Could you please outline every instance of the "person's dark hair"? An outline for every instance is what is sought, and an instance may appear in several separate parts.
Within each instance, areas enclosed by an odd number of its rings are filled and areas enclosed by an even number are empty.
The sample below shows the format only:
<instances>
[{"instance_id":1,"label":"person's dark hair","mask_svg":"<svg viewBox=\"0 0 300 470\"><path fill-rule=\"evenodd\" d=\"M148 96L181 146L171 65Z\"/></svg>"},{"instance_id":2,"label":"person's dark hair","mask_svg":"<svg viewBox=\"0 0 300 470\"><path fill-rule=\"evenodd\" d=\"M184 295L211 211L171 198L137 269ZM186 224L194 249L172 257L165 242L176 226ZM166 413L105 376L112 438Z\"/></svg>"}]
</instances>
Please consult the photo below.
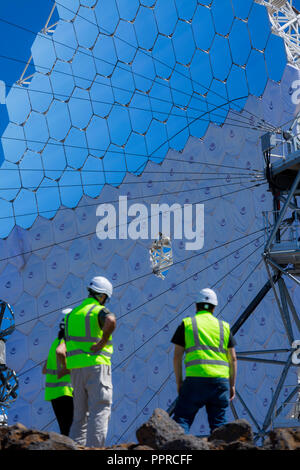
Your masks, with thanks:
<instances>
[{"instance_id":1,"label":"person's dark hair","mask_svg":"<svg viewBox=\"0 0 300 470\"><path fill-rule=\"evenodd\" d=\"M196 307L197 311L201 311L205 310L211 312L213 311L215 306L213 304L207 303L196 303Z\"/></svg>"},{"instance_id":2,"label":"person's dark hair","mask_svg":"<svg viewBox=\"0 0 300 470\"><path fill-rule=\"evenodd\" d=\"M64 339L65 331L65 326L64 322L61 322L59 326L58 338L59 340Z\"/></svg>"},{"instance_id":3,"label":"person's dark hair","mask_svg":"<svg viewBox=\"0 0 300 470\"><path fill-rule=\"evenodd\" d=\"M103 303L105 304L108 298L108 295L103 293L103 294L98 293L94 291L90 288L88 288L89 295L96 299L97 301L97 296L102 295L106 296L105 297L104 301Z\"/></svg>"}]
</instances>

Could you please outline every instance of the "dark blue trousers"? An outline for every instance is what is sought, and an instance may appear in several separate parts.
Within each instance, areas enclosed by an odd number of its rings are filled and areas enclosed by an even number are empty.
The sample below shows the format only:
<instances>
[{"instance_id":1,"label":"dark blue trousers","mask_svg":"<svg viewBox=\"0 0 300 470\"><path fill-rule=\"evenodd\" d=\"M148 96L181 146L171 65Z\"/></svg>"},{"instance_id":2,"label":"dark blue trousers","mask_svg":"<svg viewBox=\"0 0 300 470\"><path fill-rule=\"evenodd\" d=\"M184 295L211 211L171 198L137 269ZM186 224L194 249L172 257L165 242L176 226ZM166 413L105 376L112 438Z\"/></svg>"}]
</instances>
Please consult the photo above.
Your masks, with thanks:
<instances>
[{"instance_id":1,"label":"dark blue trousers","mask_svg":"<svg viewBox=\"0 0 300 470\"><path fill-rule=\"evenodd\" d=\"M183 427L185 433L189 433L190 428L199 409L205 406L211 433L216 428L226 423L226 411L229 405L229 380L224 378L210 377L187 377L184 381L180 391L177 403L174 412L174 420Z\"/></svg>"}]
</instances>

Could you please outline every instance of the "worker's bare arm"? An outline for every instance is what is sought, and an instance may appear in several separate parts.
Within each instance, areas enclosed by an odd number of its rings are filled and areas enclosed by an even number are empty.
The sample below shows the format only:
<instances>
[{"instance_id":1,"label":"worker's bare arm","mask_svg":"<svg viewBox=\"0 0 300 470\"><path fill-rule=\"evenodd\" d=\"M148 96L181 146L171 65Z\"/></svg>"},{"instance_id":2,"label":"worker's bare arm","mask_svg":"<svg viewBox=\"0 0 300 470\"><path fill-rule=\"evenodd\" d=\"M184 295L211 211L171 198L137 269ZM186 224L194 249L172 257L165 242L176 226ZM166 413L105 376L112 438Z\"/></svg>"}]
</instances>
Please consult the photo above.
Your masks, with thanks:
<instances>
[{"instance_id":1,"label":"worker's bare arm","mask_svg":"<svg viewBox=\"0 0 300 470\"><path fill-rule=\"evenodd\" d=\"M57 366L57 378L59 379L70 373L70 370L67 369L66 362L66 346L64 341L62 341L60 345L56 348Z\"/></svg>"},{"instance_id":2,"label":"worker's bare arm","mask_svg":"<svg viewBox=\"0 0 300 470\"><path fill-rule=\"evenodd\" d=\"M114 315L110 314L105 317L105 321L102 329L103 333L102 338L98 342L91 346L91 351L93 352L97 352L101 350L106 344L109 340L109 338L115 329L116 327L116 319Z\"/></svg>"},{"instance_id":3,"label":"worker's bare arm","mask_svg":"<svg viewBox=\"0 0 300 470\"><path fill-rule=\"evenodd\" d=\"M66 370L66 345L64 341L62 341L58 346L56 349L56 355L58 364L61 368L65 368Z\"/></svg>"},{"instance_id":4,"label":"worker's bare arm","mask_svg":"<svg viewBox=\"0 0 300 470\"><path fill-rule=\"evenodd\" d=\"M175 344L174 354L173 361L174 371L176 379L178 394L181 387L183 381L182 372L182 361L185 349L185 348L179 345Z\"/></svg>"},{"instance_id":5,"label":"worker's bare arm","mask_svg":"<svg viewBox=\"0 0 300 470\"><path fill-rule=\"evenodd\" d=\"M229 379L230 385L230 400L233 400L235 396L235 387L237 371L237 359L236 355L235 348L229 348L227 354L230 370L230 375Z\"/></svg>"}]
</instances>

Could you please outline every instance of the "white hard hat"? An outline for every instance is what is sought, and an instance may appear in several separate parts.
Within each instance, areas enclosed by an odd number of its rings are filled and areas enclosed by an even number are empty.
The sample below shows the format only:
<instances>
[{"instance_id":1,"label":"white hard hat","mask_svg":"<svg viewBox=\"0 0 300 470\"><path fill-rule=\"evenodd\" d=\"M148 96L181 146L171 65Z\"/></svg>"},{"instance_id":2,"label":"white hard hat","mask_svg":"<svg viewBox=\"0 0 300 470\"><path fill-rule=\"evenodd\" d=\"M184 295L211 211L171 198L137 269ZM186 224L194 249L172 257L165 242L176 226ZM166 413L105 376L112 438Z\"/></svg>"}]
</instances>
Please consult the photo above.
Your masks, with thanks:
<instances>
[{"instance_id":1,"label":"white hard hat","mask_svg":"<svg viewBox=\"0 0 300 470\"><path fill-rule=\"evenodd\" d=\"M62 314L65 315L69 314L72 310L71 308L66 308L62 310Z\"/></svg>"},{"instance_id":2,"label":"white hard hat","mask_svg":"<svg viewBox=\"0 0 300 470\"><path fill-rule=\"evenodd\" d=\"M216 293L211 289L207 288L205 288L200 291L197 301L199 303L208 303L213 305L216 306L218 305L218 301Z\"/></svg>"},{"instance_id":3,"label":"white hard hat","mask_svg":"<svg viewBox=\"0 0 300 470\"><path fill-rule=\"evenodd\" d=\"M106 294L110 299L111 295L112 297L113 287L110 281L104 277L100 276L95 276L97 277L93 277L88 287L88 288L93 290L95 292L101 294L101 293Z\"/></svg>"}]
</instances>

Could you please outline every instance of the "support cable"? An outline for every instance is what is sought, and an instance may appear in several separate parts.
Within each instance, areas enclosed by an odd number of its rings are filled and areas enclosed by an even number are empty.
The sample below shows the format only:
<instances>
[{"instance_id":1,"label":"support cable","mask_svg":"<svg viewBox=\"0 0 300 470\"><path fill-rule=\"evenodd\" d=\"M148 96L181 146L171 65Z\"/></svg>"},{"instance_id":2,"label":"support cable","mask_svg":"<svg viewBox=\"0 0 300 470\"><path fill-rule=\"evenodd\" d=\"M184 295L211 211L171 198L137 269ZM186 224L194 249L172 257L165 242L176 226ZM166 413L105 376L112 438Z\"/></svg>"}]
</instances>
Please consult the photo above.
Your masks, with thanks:
<instances>
[{"instance_id":1,"label":"support cable","mask_svg":"<svg viewBox=\"0 0 300 470\"><path fill-rule=\"evenodd\" d=\"M189 193L196 190L198 191L207 189L207 185L206 187L200 187L189 189L173 191L164 192L164 193L153 194L142 196L130 197L130 201L136 200L141 200L148 199L152 197L167 196L174 194L180 194L188 192ZM74 211L81 208L86 207L91 207L100 205L102 202L97 201L97 202L89 204L81 204L76 206L76 208L70 207L63 207L59 209L59 214L63 211ZM22 213L17 215L4 216L0 216L0 220L5 219L28 216L36 215L38 212L33 212L29 213ZM218 185L213 186L209 186L209 189L222 188L226 188L229 186L244 184L244 182L236 182L234 183L226 183ZM52 213L58 210L54 208L43 211L38 211L39 215L48 213ZM114 200L112 201L103 201L103 205L104 204L108 204L119 203L119 200ZM189 182L194 180L176 180L176 182ZM154 183L157 182L166 182L164 181L150 181ZM224 196L223 195L217 196L221 198ZM144 184L149 184L145 180ZM173 181L168 181L169 183Z\"/></svg>"},{"instance_id":2,"label":"support cable","mask_svg":"<svg viewBox=\"0 0 300 470\"><path fill-rule=\"evenodd\" d=\"M116 443L118 443L122 438L128 431L130 428L136 421L143 411L149 404L153 399L153 398L161 392L169 380L173 373L173 371L172 371L163 382L160 387L156 390L150 399L142 409L135 417L131 422L126 429L121 435L118 439Z\"/></svg>"},{"instance_id":3,"label":"support cable","mask_svg":"<svg viewBox=\"0 0 300 470\"><path fill-rule=\"evenodd\" d=\"M197 181L212 181L225 180L229 177L223 177L221 178L206 178L202 180L198 178L188 180L184 179L174 180L150 180L154 183L162 182L167 184L168 183L172 183ZM65 184L57 186L61 189L73 187L82 187L82 184ZM21 188L15 187L0 187L0 191L17 190ZM249 182L249 177L233 177L232 180L236 179L240 180L244 183ZM83 185L87 187L99 186L99 183L87 183ZM50 186L42 186L39 188L43 189L53 189L54 186L48 185ZM135 184L147 184L147 181L142 181L134 183ZM36 189L35 185L32 187L29 186L25 189ZM123 184L133 184L132 182L124 182ZM225 183L224 186L228 186ZM105 172L108 173L110 172ZM254 180L250 181L251 182Z\"/></svg>"},{"instance_id":4,"label":"support cable","mask_svg":"<svg viewBox=\"0 0 300 470\"><path fill-rule=\"evenodd\" d=\"M215 261L208 266L186 278L177 285L181 284L195 275L211 267L217 262L219 262L235 253L237 251L235 250L223 257ZM45 314L31 319L15 325L17 329L17 327L35 320L38 320L43 317L62 309L61 309L56 309ZM131 310L117 319L119 320L130 313L136 310L142 306L143 306L146 302ZM75 301L61 308L64 308L70 307L76 304L81 300L84 300L84 298ZM148 302L154 300L159 297L164 293L168 292L172 287L154 297L150 300ZM252 240L238 249L240 250L251 244L255 240ZM117 286L115 287L117 288L129 283L133 281L131 280ZM152 272L137 278L134 280L140 279L148 275L152 274ZM187 260L180 260L177 265L183 262ZM198 256L203 253L200 253L192 256ZM235 240L231 242L227 242L228 244L239 240ZM262 237L263 235L258 236L258 239ZM241 237L244 238L251 235L248 235L244 237ZM258 230L261 231L263 230Z\"/></svg>"},{"instance_id":5,"label":"support cable","mask_svg":"<svg viewBox=\"0 0 300 470\"><path fill-rule=\"evenodd\" d=\"M139 347L119 364L113 367L113 371L119 367L131 357L146 344L164 329L168 324L168 326L180 316L188 309L193 306L194 302L190 303L184 310L180 312L171 320L165 324L154 334L149 338ZM18 374L19 377L29 372L36 367L43 364L44 360L43 360L29 369ZM239 239L223 244L220 246L212 248L206 251L200 254L205 254L210 251L217 249L235 241L241 240ZM173 264L174 265L179 264L190 259L200 255L196 254L184 260L179 261ZM143 275L129 281L129 282L133 282L153 273L151 272ZM24 322L15 326L17 327L25 323L30 321L34 321L34 319ZM128 282L116 286L116 288L120 287L128 283ZM231 272L238 266L236 266L230 271L229 271L227 275L231 274ZM248 259L248 255L239 265ZM207 269L213 265L211 265L206 268ZM221 278L218 282L216 283L220 282ZM240 248L243 249L244 247ZM52 313L54 312L49 312Z\"/></svg>"},{"instance_id":6,"label":"support cable","mask_svg":"<svg viewBox=\"0 0 300 470\"><path fill-rule=\"evenodd\" d=\"M61 99L62 102L68 102L70 99L75 100L87 101L93 104L102 104L112 106L117 106L131 110L138 110L146 112L163 114L187 119L190 119L194 116L188 116L188 112L191 111L203 112L204 109L197 108L190 106L185 110L183 109L187 116L180 114L177 114L172 111L167 112L165 111L139 107L130 105L129 107L125 104L120 103L116 101L112 102L108 102L100 100L96 100L91 98L85 98L77 96L63 94L55 92L47 92L30 88L30 90L23 87L6 84L11 89L22 90L28 94L33 93L40 93L46 95L50 95L54 97L65 97L66 100ZM215 113L214 115L223 119L226 118L227 124L236 127L255 130L261 132L262 128L257 128L250 126L248 120L237 119L227 116ZM151 96L148 100L156 100L161 102L165 102L181 109L183 105L177 104L168 100ZM103 86L130 93L131 90L123 88L113 85L109 85L102 83ZM218 125L224 125L225 123L223 120L219 122L213 121ZM201 119L202 121L211 123L211 119ZM64 72L59 72L64 74L71 75ZM207 101L208 104L214 104ZM137 90L138 94L142 94ZM236 122L237 124L232 124Z\"/></svg>"},{"instance_id":7,"label":"support cable","mask_svg":"<svg viewBox=\"0 0 300 470\"><path fill-rule=\"evenodd\" d=\"M188 79L193 83L194 81L198 85L211 92L220 98L224 99L224 97L216 92L210 89L206 86L197 81L193 80L189 77L183 73L175 69L175 72L181 76ZM99 25L84 17L77 12L56 1L56 4L61 6L67 10L71 12L78 17L88 22L92 25L98 27L100 33ZM165 66L173 71L173 68L168 64L147 53L143 48L138 49L145 55L155 61ZM260 118L256 115L247 110L243 110L252 116L262 120L268 127L272 129L276 129L272 124L268 123L263 119ZM137 47L120 37L114 34L114 37L135 49L137 49ZM111 33L103 27L101 29L105 32L111 37ZM236 105L241 109L241 106ZM1 22L1 17L0 20Z\"/></svg>"}]
</instances>

